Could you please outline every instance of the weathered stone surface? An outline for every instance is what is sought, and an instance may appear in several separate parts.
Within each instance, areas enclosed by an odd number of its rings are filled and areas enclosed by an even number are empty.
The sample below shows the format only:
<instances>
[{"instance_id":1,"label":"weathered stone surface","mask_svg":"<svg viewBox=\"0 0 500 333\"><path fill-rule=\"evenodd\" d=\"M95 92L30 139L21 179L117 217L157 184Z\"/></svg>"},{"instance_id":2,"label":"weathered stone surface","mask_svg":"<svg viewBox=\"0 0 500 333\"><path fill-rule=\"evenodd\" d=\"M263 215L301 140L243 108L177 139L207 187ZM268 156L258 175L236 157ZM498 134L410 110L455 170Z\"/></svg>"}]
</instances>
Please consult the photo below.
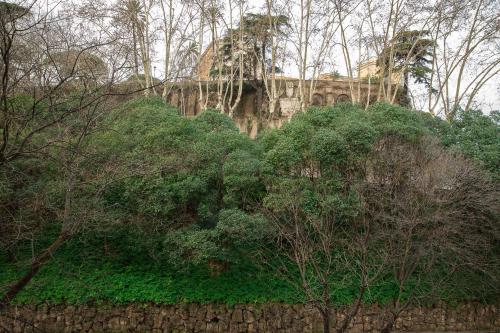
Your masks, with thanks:
<instances>
[{"instance_id":1,"label":"weathered stone surface","mask_svg":"<svg viewBox=\"0 0 500 333\"><path fill-rule=\"evenodd\" d=\"M269 304L228 306L212 304L203 305L195 304L170 305L130 304L126 306L52 305L44 304L37 306L12 306L0 315L0 333L58 332L132 332L183 333L187 332L214 333L265 333L269 332L314 333L323 331L321 317L315 309L306 305ZM465 304L452 308L439 304L428 308L421 307L405 310L395 324L395 328L400 331L423 332L454 331L497 331L500 323L500 314L496 305ZM375 332L379 331L387 314L382 306L373 305L361 308L349 327L349 332L354 333ZM343 308L336 310L332 310L331 317L332 328L338 327L349 309Z\"/></svg>"},{"instance_id":2,"label":"weathered stone surface","mask_svg":"<svg viewBox=\"0 0 500 333\"><path fill-rule=\"evenodd\" d=\"M268 114L267 108L270 104L265 97L263 102L258 103L258 93L254 90L245 90L233 114L233 120L241 132L255 138L261 130L271 128L279 128L301 109L299 98L299 80L295 78L277 78L278 94L279 95L274 112ZM312 82L308 80L304 83L304 95L307 100L305 104L316 106L330 106L340 102L350 101L350 80L343 78L325 78ZM195 82L188 81L181 83L177 83L170 93L166 98L170 105L178 107L182 114L192 118L202 112L199 101L199 85ZM377 96L377 85L360 82L360 104L364 104L369 99L374 103ZM215 91L203 95L207 100L207 107L216 107L219 102ZM202 81L203 88L207 84L214 88L214 81ZM314 85L313 94L308 90ZM205 71L208 65L202 65ZM258 104L262 103L262 109ZM310 101L309 96L313 97Z\"/></svg>"}]
</instances>

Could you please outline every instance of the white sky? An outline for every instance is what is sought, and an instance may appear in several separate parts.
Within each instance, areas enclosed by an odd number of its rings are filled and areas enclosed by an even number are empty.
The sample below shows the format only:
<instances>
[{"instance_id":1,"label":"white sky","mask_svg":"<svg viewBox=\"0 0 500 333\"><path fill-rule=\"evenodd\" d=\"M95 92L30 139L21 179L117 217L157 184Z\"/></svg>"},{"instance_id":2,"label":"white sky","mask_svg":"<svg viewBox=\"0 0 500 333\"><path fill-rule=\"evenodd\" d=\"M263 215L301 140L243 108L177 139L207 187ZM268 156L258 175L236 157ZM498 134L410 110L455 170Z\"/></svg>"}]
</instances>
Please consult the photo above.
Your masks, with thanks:
<instances>
[{"instance_id":1,"label":"white sky","mask_svg":"<svg viewBox=\"0 0 500 333\"><path fill-rule=\"evenodd\" d=\"M494 110L500 110L500 74L496 74L483 88L475 98L483 112L488 113ZM343 59L341 49L337 47L334 51L331 58L328 59L343 76L347 73L346 66ZM162 74L163 65L162 60L164 56L164 51L160 40L160 42L155 49L156 53L155 60L156 75L161 76ZM263 10L265 2L264 0L248 0L248 12L258 13L259 12L265 12ZM286 76L298 76L298 70L296 65L285 65L283 69ZM356 50L352 49L353 59L357 59ZM412 89L417 93L418 93L418 89ZM472 77L473 73L467 73ZM329 73L333 68L329 68Z\"/></svg>"}]
</instances>

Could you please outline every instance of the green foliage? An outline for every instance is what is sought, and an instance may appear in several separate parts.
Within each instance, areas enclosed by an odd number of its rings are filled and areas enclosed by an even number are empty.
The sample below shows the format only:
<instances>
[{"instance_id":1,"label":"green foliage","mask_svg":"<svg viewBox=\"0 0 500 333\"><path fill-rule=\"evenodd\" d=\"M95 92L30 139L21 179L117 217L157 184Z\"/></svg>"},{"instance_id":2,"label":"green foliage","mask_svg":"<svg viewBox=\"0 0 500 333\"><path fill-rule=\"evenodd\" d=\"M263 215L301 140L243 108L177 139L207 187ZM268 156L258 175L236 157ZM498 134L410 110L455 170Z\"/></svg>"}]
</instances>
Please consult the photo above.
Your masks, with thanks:
<instances>
[{"instance_id":1,"label":"green foliage","mask_svg":"<svg viewBox=\"0 0 500 333\"><path fill-rule=\"evenodd\" d=\"M78 193L75 204L98 211L79 236L67 244L16 299L19 303L60 302L76 303L97 302L125 303L135 301L160 303L199 302L246 303L276 301L293 303L307 301L303 291L295 287L293 281L284 282L273 263L264 267L255 258L260 249L276 250L268 240L274 236L272 225L262 214L269 210L284 220L291 217L289 207L293 206L305 221L317 221L329 217L344 230L353 227L348 224L360 215L360 202L355 186L365 175L364 163L372 152L372 147L383 138L396 137L407 143L415 143L428 134L439 137L444 144L478 161L498 177L499 151L498 119L475 112L462 113L450 124L424 113L386 104L376 104L365 110L349 103L326 108L314 108L296 115L280 129L264 131L255 141L240 133L231 119L217 112L208 111L191 120L183 117L159 98L141 98L127 103L111 111L104 121L103 129L88 142L91 162L83 166L88 186ZM24 208L16 218L36 223L42 219L52 222L42 229L33 229L41 237L34 245L36 250L42 248L54 238L57 231L58 211L63 205L64 186L59 168L50 159L43 163L33 159L23 159L0 171L0 210L15 203ZM468 299L485 299L492 294L485 286L487 279L477 274L463 274L441 291L440 298L449 301ZM336 268L331 277L331 294L333 305L349 304L356 297L357 275L346 266ZM30 257L30 243L18 244L18 264L9 262L2 256L0 260L0 291L23 272ZM398 293L396 284L388 274L369 290L364 302L389 303ZM29 96L19 95L9 101L13 109L28 110L33 106ZM410 281L403 295L409 295L417 284ZM428 286L424 283L419 285L423 294ZM95 204L95 195L103 193ZM287 268L293 272L294 267L289 263ZM468 286L458 290L452 286Z\"/></svg>"},{"instance_id":2,"label":"green foliage","mask_svg":"<svg viewBox=\"0 0 500 333\"><path fill-rule=\"evenodd\" d=\"M173 265L181 269L185 265L187 261L201 265L213 260L224 263L236 263L247 257L249 252L253 252L265 239L268 226L264 218L257 215L253 216L237 209L230 209L220 211L217 224L213 229L205 229L195 226L191 228L173 231L166 235L164 258Z\"/></svg>"},{"instance_id":3,"label":"green foliage","mask_svg":"<svg viewBox=\"0 0 500 333\"><path fill-rule=\"evenodd\" d=\"M0 1L0 17L6 22L12 22L22 17L31 15L30 8L24 7L15 3L3 1Z\"/></svg>"},{"instance_id":4,"label":"green foliage","mask_svg":"<svg viewBox=\"0 0 500 333\"><path fill-rule=\"evenodd\" d=\"M370 120L373 125L375 130L384 135L396 135L406 140L415 141L424 134L428 132L428 130L425 125L423 113L405 108L400 106L380 103L378 103L371 106L368 110Z\"/></svg>"},{"instance_id":5,"label":"green foliage","mask_svg":"<svg viewBox=\"0 0 500 333\"><path fill-rule=\"evenodd\" d=\"M205 131L208 132L226 131L230 131L237 132L238 130L236 126L232 120L227 116L222 114L216 110L207 110L196 117L194 121L197 125Z\"/></svg>"},{"instance_id":6,"label":"green foliage","mask_svg":"<svg viewBox=\"0 0 500 333\"><path fill-rule=\"evenodd\" d=\"M270 301L293 303L301 302L301 295L289 284L277 278L272 272L264 270L247 261L243 261L230 266L218 275L214 275L203 266L189 265L180 272L176 266L145 260L131 248L131 252L127 252L126 247L121 248L126 239L117 239L107 244L115 251L114 256L106 257L96 251L102 238L96 236L91 243L73 242L64 247L49 265L45 266L32 282L16 299L16 303L38 304L43 302L76 304L109 302L115 304L122 304L130 302L152 302L160 304L195 303L224 303L228 304L259 303ZM0 260L0 286L5 286L8 281L12 281L21 272L15 267ZM130 260L130 255L135 255L135 259Z\"/></svg>"},{"instance_id":7,"label":"green foliage","mask_svg":"<svg viewBox=\"0 0 500 333\"><path fill-rule=\"evenodd\" d=\"M489 116L483 114L478 110L471 110L467 112L462 111L457 114L454 120L452 120L448 130L443 139L445 145L453 147L457 149L467 156L477 161L490 171L497 180L500 179L500 125L498 119L498 113L494 113Z\"/></svg>"},{"instance_id":8,"label":"green foliage","mask_svg":"<svg viewBox=\"0 0 500 333\"><path fill-rule=\"evenodd\" d=\"M265 150L264 163L277 173L288 173L304 168L307 163L317 163L323 172L332 168L345 171L369 153L374 142L385 136L398 136L406 140L415 141L424 134L429 133L426 116L422 113L394 105L382 104L375 104L366 111L349 103L331 108L312 108L306 113L297 114L290 123L284 125L282 129L266 132L258 139Z\"/></svg>"},{"instance_id":9,"label":"green foliage","mask_svg":"<svg viewBox=\"0 0 500 333\"><path fill-rule=\"evenodd\" d=\"M225 76L231 76L238 77L240 69L237 64L238 58L237 54L241 53L245 54L245 60L243 63L243 71L242 75L245 80L262 80L262 77L255 76L260 70L255 66L266 66L268 71L271 72L273 65L271 62L271 45L272 38L278 38L284 35L286 29L290 26L288 16L280 15L270 17L267 15L251 13L245 15L240 23L243 27L238 26L234 29L230 30L223 36L219 51L221 55L220 65L218 61L214 62L210 72L211 77L219 76L219 71ZM274 69L276 73L280 73L281 69L274 64ZM240 37L243 42L244 47L239 46ZM270 28L270 19L274 28Z\"/></svg>"},{"instance_id":10,"label":"green foliage","mask_svg":"<svg viewBox=\"0 0 500 333\"><path fill-rule=\"evenodd\" d=\"M303 291L288 281L281 279L272 267L276 264L264 267L258 266L247 260L240 261L231 265L219 274L215 275L203 265L188 264L182 271L175 266L154 261L147 257L141 249L137 249L137 239L130 235L125 234L107 239L111 254L102 254L104 237L94 234L90 241L71 241L59 251L54 258L15 299L15 304L39 304L44 302L74 304L102 303L123 304L134 302L150 302L158 304L199 303L223 303L228 305L247 303L282 302L291 304L307 302ZM467 300L495 301L494 295L489 294L490 290L479 290L481 283L480 276L457 276L457 284L465 288L451 288L440 292L440 298L451 303ZM334 284L331 292L332 302L335 306L350 304L356 295L356 276L341 275L331 277L338 282ZM398 291L396 283L389 279L385 279L370 288L363 302L383 304L391 301ZM0 292L24 270L13 264L5 262L3 253L0 257ZM412 285L410 283L406 295L410 294ZM489 295L491 298L477 298L481 295ZM293 271L293 265L288 268Z\"/></svg>"},{"instance_id":11,"label":"green foliage","mask_svg":"<svg viewBox=\"0 0 500 333\"><path fill-rule=\"evenodd\" d=\"M106 185L105 196L108 214L134 222L130 228L141 230L161 255L178 262L181 257L188 257L195 262L205 262L211 258L233 258L224 247L231 246L218 241L218 225L221 212L230 208L250 213L265 190L259 178L260 172L259 150L255 142L239 132L229 117L209 110L191 120L177 114L176 110L168 107L158 98L133 101L112 112L109 119L109 129L95 138L95 144L100 150L99 154L104 164L109 164L109 168L120 166L110 185ZM245 233L238 237L243 240Z\"/></svg>"},{"instance_id":12,"label":"green foliage","mask_svg":"<svg viewBox=\"0 0 500 333\"><path fill-rule=\"evenodd\" d=\"M24 113L31 110L35 101L31 95L23 94L16 94L18 95L14 95L8 99L9 108L13 110L15 110L20 113Z\"/></svg>"},{"instance_id":13,"label":"green foliage","mask_svg":"<svg viewBox=\"0 0 500 333\"><path fill-rule=\"evenodd\" d=\"M366 178L371 169L379 169L380 160L374 162L372 148L376 143L378 149L389 147L391 141L401 143L409 147L419 147L425 151L426 138L432 134L444 137L448 135L450 129L439 120L430 118L426 114L394 105L374 104L367 111L352 105L341 105L331 108L315 108L297 115L280 129L264 133L260 140L265 148L263 165L264 181L267 190L262 204L283 236L280 240L280 249L290 249L288 254L292 259L296 244L286 234L294 234L300 240L305 259L299 259L296 264L302 268L306 281L305 285L316 300L322 299L324 285L318 284L318 280L326 279L330 281L329 289L334 293L341 288L346 275L355 281L357 277L356 258L349 243L356 241L356 235L361 232L363 227L359 228L359 221L366 217L360 205L362 198L358 189L366 185ZM398 296L397 284L391 274L387 274L369 297L380 302L388 302ZM402 298L428 296L430 288L416 282L419 273L415 272L405 283ZM354 256L351 260L338 260L318 270L325 261L325 251L341 252L341 256ZM325 244L334 244L327 249L313 244L321 243L326 238ZM343 236L332 241L331 230ZM355 297L355 290L350 284L351 299ZM387 198L393 205L397 205L397 199ZM485 277L482 285L487 284ZM372 258L375 262L381 258ZM392 171L389 165L388 172Z\"/></svg>"},{"instance_id":14,"label":"green foliage","mask_svg":"<svg viewBox=\"0 0 500 333\"><path fill-rule=\"evenodd\" d=\"M416 83L422 83L428 88L430 84L430 79L429 77L432 72L431 67L433 54L432 49L436 43L433 40L426 38L430 32L426 30L409 30L400 32L395 36L392 45L383 50L381 55L378 60L378 66L388 68L392 59L395 72L403 72L405 79L404 86L408 89L408 76L411 75L414 79Z\"/></svg>"},{"instance_id":15,"label":"green foliage","mask_svg":"<svg viewBox=\"0 0 500 333\"><path fill-rule=\"evenodd\" d=\"M336 132L326 129L320 129L313 135L311 142L311 157L317 161L323 166L327 166L338 165L344 161L345 161L348 153L348 145L344 138Z\"/></svg>"},{"instance_id":16,"label":"green foliage","mask_svg":"<svg viewBox=\"0 0 500 333\"><path fill-rule=\"evenodd\" d=\"M255 156L244 150L236 150L227 156L223 166L223 172L224 186L226 189L224 196L224 203L229 207L241 207L244 209L251 209L260 199L264 195L265 189L260 179L261 165L260 160Z\"/></svg>"}]
</instances>

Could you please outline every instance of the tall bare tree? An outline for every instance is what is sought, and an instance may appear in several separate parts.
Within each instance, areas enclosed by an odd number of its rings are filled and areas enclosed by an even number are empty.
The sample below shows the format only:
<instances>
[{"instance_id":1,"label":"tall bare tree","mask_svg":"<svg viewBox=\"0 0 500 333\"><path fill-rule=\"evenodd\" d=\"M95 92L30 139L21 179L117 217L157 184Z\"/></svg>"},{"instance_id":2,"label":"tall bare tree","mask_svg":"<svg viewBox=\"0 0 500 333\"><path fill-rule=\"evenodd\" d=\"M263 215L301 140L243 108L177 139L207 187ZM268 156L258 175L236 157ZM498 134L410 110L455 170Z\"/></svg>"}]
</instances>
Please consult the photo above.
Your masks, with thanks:
<instances>
[{"instance_id":1,"label":"tall bare tree","mask_svg":"<svg viewBox=\"0 0 500 333\"><path fill-rule=\"evenodd\" d=\"M94 131L100 117L108 108L106 104L111 101L113 83L121 77L124 63L118 54L107 52L114 49L115 35L111 26L104 34L99 20L91 21L84 28L78 15L70 9L52 7L43 2L31 1L14 5L2 3L0 8L4 9L0 15L0 48L2 57L1 72L2 79L0 117L1 126L0 161L0 172L22 178L22 170L16 174L20 164L35 160L41 165L52 162L61 170L59 182L64 184L64 204L50 209L51 219L59 222L59 233L49 246L39 252L34 252L27 266L27 272L17 281L13 283L1 297L0 308L5 307L26 285L61 245L75 233L86 219L83 215L86 211L83 207L77 208L82 201L75 194L81 190L82 179L81 166L84 162L87 138ZM3 205L0 220L2 244L10 248L29 234L39 234L46 226L44 216L28 215L18 211L24 207L8 203ZM22 60L18 58L17 45L28 44L35 52L24 53ZM12 102L16 100L23 100L22 104Z\"/></svg>"},{"instance_id":2,"label":"tall bare tree","mask_svg":"<svg viewBox=\"0 0 500 333\"><path fill-rule=\"evenodd\" d=\"M369 221L371 237L378 239L383 245L381 251L386 253L386 269L389 281L393 281L397 289L396 295L381 314L381 332L390 333L401 313L411 305L438 300L439 293L453 275L469 270L487 274L495 281L499 277L494 273L498 264L493 253L495 244L500 234L495 218L499 214L496 202L499 187L468 160L444 150L434 139L424 137L419 143L405 142L395 137L386 137L377 143L368 165L368 179L362 190L366 215Z\"/></svg>"}]
</instances>

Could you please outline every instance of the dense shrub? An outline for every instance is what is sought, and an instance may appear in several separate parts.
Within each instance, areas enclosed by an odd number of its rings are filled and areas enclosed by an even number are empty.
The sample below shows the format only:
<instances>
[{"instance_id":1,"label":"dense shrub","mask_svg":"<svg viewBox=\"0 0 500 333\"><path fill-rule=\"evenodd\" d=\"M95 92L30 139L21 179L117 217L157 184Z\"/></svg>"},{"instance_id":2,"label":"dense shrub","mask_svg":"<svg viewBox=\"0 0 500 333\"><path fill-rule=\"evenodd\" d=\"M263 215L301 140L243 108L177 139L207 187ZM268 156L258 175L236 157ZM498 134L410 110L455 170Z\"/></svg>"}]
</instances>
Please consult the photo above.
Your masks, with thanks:
<instances>
[{"instance_id":1,"label":"dense shrub","mask_svg":"<svg viewBox=\"0 0 500 333\"><path fill-rule=\"evenodd\" d=\"M219 258L230 259L226 249L228 240L219 241L219 221L229 209L250 220L255 206L263 192L263 187L259 181L260 165L257 144L239 132L233 122L226 116L210 111L205 112L192 120L180 116L175 109L165 107L161 99L144 99L130 102L113 112L108 120L110 128L95 139L104 167L111 172L104 191L105 203L110 214L114 214L124 222L132 223L131 232L142 233L148 247L155 244L150 250L157 256L177 262L191 258L197 262L202 259ZM239 235L239 241L243 241L246 236L253 237L248 231ZM243 224L234 224L239 227L244 228Z\"/></svg>"},{"instance_id":2,"label":"dense shrub","mask_svg":"<svg viewBox=\"0 0 500 333\"><path fill-rule=\"evenodd\" d=\"M278 262L262 262L263 248L278 253L273 225L269 223L271 214L285 220L298 217L306 221L316 221L328 215L346 231L353 231L353 222L363 213L359 185L373 170L374 147L380 148L381 142L401 142L400 147L411 147L425 150L425 138L436 137L453 153L461 152L485 167L498 179L499 147L498 122L477 112L462 114L450 124L423 113L392 105L376 104L367 110L348 104L325 108L314 108L296 115L280 129L264 131L255 141L240 133L231 118L213 111L207 111L192 119L181 117L176 109L165 105L160 98L142 98L126 103L111 111L88 144L90 159L81 176L87 185L78 197L82 208L97 211L76 237L63 247L18 298L18 302L72 302L109 301L120 303L135 301L150 301L162 303L189 302L223 302L230 303L276 301L295 302L307 301L304 293L278 272ZM0 208L17 200L24 218L32 218L36 225L42 218L56 220L64 189L57 174L61 171L49 164L40 164L33 160L23 160L11 170L0 173ZM453 301L465 299L493 300L498 293L490 284L498 277L491 273L497 262L492 259L487 273L464 272L448 284L438 297ZM349 254L344 266L340 265L330 275L332 304L347 304L355 300L359 279L355 272L357 261ZM18 262L0 260L0 288L5 286L23 271L21 258L29 258L31 246L42 248L54 235L52 228L36 229L41 236L33 243L22 240L17 246ZM390 302L398 294L398 286L388 273L362 298L367 302ZM10 102L22 108L30 107L26 96ZM12 181L11 173L21 174L17 183ZM297 273L288 261L287 271ZM415 286L410 278L408 288ZM429 288L424 282L419 288ZM346 255L339 249L337 255Z\"/></svg>"}]
</instances>

